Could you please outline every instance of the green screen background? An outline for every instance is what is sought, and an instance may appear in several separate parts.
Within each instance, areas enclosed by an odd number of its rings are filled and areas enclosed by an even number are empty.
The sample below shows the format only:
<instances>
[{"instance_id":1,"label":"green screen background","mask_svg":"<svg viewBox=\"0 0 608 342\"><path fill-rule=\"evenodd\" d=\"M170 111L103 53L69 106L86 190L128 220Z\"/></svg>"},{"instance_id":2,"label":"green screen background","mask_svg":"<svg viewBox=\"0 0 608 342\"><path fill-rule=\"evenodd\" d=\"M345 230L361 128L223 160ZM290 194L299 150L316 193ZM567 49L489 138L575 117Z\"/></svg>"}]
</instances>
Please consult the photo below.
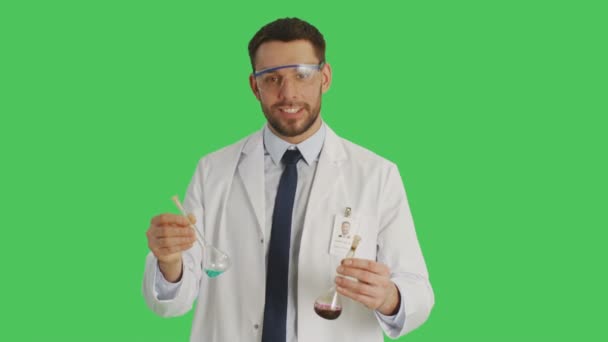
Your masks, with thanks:
<instances>
[{"instance_id":1,"label":"green screen background","mask_svg":"<svg viewBox=\"0 0 608 342\"><path fill-rule=\"evenodd\" d=\"M334 70L334 82L323 103L323 117L337 133L399 164L437 300L428 323L399 341L602 340L606 301L606 217L607 13L604 1L426 1L308 2L104 1L0 2L0 76L1 216L0 281L2 300L0 341L60 340L65 341L187 341L193 313L174 319L159 318L147 309L140 290L147 249L145 231L153 214L175 211L170 196L183 195L199 158L261 128L265 120L246 83L250 69L246 45L257 29L278 17L299 16L317 26L328 41L327 57Z\"/></svg>"}]
</instances>

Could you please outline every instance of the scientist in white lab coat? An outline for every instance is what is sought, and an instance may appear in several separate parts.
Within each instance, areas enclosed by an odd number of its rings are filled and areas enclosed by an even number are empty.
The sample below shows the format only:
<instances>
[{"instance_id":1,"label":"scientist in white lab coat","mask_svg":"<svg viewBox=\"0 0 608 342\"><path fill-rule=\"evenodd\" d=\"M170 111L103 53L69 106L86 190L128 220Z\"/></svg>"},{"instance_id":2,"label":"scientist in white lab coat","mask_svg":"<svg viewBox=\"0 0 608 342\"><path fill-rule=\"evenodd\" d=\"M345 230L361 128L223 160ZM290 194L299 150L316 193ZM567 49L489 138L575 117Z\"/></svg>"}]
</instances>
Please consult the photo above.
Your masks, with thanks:
<instances>
[{"instance_id":1,"label":"scientist in white lab coat","mask_svg":"<svg viewBox=\"0 0 608 342\"><path fill-rule=\"evenodd\" d=\"M384 333L395 339L418 327L426 321L434 304L434 296L414 227L402 180L395 164L337 135L321 118L321 98L331 85L332 69L325 59L325 39L315 27L297 18L284 18L267 24L258 31L248 45L253 71L249 80L252 91L260 103L267 122L261 130L200 160L187 191L184 203L192 221L210 243L226 252L232 260L232 267L218 277L210 278L203 274L201 250L187 219L175 214L161 214L152 219L147 235L150 252L147 258L142 291L147 304L157 314L166 317L182 315L190 310L196 302L191 334L191 341L333 342L338 341L381 342ZM337 320L327 320L317 315L313 308L316 298L335 285L342 298L342 314ZM351 236L359 235L362 239L354 258L343 260L351 240L341 235L341 223L349 221Z\"/></svg>"}]
</instances>

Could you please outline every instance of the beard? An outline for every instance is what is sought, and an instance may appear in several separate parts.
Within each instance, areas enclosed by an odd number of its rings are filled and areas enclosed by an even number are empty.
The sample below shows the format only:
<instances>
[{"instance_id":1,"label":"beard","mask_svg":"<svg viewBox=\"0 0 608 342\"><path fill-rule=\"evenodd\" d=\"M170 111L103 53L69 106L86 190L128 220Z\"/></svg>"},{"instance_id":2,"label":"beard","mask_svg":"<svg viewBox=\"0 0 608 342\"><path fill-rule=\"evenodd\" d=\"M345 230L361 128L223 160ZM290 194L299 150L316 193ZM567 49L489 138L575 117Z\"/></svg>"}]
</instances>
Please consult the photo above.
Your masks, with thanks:
<instances>
[{"instance_id":1,"label":"beard","mask_svg":"<svg viewBox=\"0 0 608 342\"><path fill-rule=\"evenodd\" d=\"M308 131L315 123L319 116L321 108L321 97L322 93L320 89L317 99L319 99L315 106L311 106L310 104L303 102L284 101L273 105L269 107L261 103L262 110L270 126L279 134L286 137L293 137L298 136ZM297 119L290 119L286 120L282 119L280 114L273 114L280 112L279 108L284 106L294 106L301 107L303 112L304 112L302 117Z\"/></svg>"}]
</instances>

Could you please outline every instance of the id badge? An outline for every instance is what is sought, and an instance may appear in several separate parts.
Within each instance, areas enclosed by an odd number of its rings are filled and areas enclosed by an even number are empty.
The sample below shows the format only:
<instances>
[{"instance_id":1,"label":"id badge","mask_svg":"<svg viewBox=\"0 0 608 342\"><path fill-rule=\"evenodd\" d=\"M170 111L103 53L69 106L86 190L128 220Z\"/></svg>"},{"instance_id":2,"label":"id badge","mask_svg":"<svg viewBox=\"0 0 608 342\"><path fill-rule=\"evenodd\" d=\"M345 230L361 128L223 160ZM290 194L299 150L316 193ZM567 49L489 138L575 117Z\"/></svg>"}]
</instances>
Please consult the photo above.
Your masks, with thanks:
<instances>
[{"instance_id":1,"label":"id badge","mask_svg":"<svg viewBox=\"0 0 608 342\"><path fill-rule=\"evenodd\" d=\"M350 213L350 208L347 208L346 215L336 215L335 217L329 253L340 258L344 258L350 249L354 238L358 230L358 221Z\"/></svg>"}]
</instances>

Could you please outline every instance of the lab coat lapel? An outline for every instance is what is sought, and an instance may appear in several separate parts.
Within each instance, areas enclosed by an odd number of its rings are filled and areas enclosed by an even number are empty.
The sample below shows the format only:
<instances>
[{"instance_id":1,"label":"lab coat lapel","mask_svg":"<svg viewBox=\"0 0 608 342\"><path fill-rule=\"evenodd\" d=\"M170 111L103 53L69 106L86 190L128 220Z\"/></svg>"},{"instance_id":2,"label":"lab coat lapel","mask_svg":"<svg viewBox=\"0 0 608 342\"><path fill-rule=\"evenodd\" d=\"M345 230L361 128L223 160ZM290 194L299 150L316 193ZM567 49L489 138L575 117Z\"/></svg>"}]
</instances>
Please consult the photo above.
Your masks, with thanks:
<instances>
[{"instance_id":1,"label":"lab coat lapel","mask_svg":"<svg viewBox=\"0 0 608 342\"><path fill-rule=\"evenodd\" d=\"M265 214L265 197L264 186L265 182L264 173L264 151L263 146L262 131L259 131L248 140L243 148L241 159L238 166L238 171L241 179L245 187L248 198L256 217L261 236L264 236Z\"/></svg>"},{"instance_id":2,"label":"lab coat lapel","mask_svg":"<svg viewBox=\"0 0 608 342\"><path fill-rule=\"evenodd\" d=\"M346 154L340 138L326 125L327 129L325 141L321 152L308 203L304 222L309 222L311 217L315 216L317 211L325 208L324 202L327 197L334 189L337 185L342 183L342 174L340 168L341 162L346 159Z\"/></svg>"}]
</instances>

